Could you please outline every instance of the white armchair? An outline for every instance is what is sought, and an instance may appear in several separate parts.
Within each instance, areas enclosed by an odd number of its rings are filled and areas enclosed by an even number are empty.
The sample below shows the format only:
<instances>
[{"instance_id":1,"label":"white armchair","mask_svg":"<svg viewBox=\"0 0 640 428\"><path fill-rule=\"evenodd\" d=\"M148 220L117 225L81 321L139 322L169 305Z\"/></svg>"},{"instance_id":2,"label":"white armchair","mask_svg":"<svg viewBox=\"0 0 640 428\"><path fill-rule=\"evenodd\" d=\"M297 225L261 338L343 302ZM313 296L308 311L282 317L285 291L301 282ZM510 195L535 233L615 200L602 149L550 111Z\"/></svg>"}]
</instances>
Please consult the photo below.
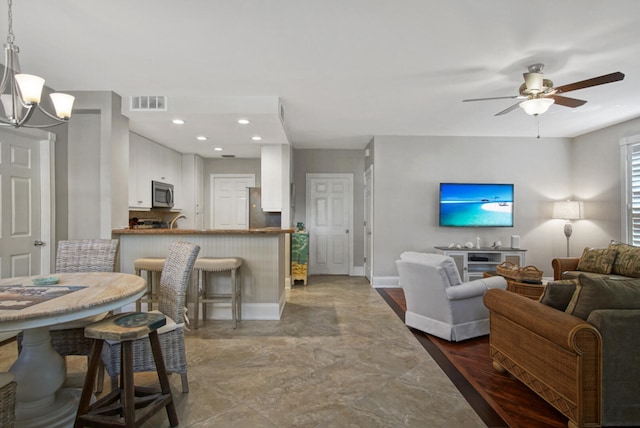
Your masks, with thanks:
<instances>
[{"instance_id":1,"label":"white armchair","mask_svg":"<svg viewBox=\"0 0 640 428\"><path fill-rule=\"evenodd\" d=\"M490 288L507 289L507 282L502 276L495 276L462 283L454 261L451 257L435 254L411 252L404 252L396 262L400 277L400 284L404 291L406 302L405 324L409 326L449 341L458 341L489 334L489 312L483 302L483 294Z\"/></svg>"}]
</instances>

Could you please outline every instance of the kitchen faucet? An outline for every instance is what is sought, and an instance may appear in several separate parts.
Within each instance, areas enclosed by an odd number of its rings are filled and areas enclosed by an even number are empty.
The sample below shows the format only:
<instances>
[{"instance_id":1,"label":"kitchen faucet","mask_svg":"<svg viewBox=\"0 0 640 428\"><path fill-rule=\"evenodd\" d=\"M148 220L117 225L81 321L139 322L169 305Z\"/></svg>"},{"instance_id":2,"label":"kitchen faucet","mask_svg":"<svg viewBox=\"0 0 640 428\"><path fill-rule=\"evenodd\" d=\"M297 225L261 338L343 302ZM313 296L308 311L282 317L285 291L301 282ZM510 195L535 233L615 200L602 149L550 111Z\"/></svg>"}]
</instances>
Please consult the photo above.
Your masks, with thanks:
<instances>
[{"instance_id":1,"label":"kitchen faucet","mask_svg":"<svg viewBox=\"0 0 640 428\"><path fill-rule=\"evenodd\" d=\"M174 225L180 218L185 219L186 219L186 216L182 215L177 215L170 223L170 229L173 229Z\"/></svg>"}]
</instances>

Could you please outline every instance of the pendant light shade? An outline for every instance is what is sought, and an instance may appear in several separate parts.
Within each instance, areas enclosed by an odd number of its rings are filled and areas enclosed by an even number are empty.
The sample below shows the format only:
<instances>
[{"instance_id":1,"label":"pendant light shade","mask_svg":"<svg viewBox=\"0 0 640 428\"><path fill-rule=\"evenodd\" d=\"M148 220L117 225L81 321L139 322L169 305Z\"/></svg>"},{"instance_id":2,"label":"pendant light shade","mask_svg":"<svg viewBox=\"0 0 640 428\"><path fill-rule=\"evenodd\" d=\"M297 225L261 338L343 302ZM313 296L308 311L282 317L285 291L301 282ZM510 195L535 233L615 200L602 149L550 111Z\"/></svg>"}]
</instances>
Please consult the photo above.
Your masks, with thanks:
<instances>
[{"instance_id":1,"label":"pendant light shade","mask_svg":"<svg viewBox=\"0 0 640 428\"><path fill-rule=\"evenodd\" d=\"M527 114L532 115L538 115L543 113L547 111L551 105L555 102L553 98L534 98L529 100L521 102L519 105Z\"/></svg>"}]
</instances>

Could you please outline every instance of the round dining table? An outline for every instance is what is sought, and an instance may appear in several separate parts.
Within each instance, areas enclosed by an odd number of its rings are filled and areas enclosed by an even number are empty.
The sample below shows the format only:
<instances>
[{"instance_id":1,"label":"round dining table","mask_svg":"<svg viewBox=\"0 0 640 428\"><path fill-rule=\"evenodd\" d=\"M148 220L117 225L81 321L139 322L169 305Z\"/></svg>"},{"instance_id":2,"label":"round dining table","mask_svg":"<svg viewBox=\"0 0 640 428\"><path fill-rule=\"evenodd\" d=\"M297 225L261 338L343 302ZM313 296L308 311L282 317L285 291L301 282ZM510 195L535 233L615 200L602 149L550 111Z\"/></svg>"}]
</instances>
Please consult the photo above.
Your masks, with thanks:
<instances>
[{"instance_id":1,"label":"round dining table","mask_svg":"<svg viewBox=\"0 0 640 428\"><path fill-rule=\"evenodd\" d=\"M37 276L0 279L0 332L23 330L22 350L10 370L16 377L16 427L68 427L73 426L80 390L62 388L66 377L66 366L64 360L51 346L49 327L118 309L139 299L146 292L146 280L133 274L103 272L83 272Z\"/></svg>"}]
</instances>

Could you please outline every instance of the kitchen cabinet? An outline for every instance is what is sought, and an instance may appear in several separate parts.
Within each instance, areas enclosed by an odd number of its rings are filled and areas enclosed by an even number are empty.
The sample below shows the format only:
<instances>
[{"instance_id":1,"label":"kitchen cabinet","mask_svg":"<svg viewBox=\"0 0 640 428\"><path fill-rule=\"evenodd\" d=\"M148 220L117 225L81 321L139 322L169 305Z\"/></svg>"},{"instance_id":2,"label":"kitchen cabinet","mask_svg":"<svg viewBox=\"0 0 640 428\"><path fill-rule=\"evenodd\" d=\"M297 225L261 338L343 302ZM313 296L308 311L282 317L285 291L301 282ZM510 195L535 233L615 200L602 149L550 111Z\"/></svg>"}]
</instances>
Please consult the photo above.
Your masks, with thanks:
<instances>
[{"instance_id":1,"label":"kitchen cabinet","mask_svg":"<svg viewBox=\"0 0 640 428\"><path fill-rule=\"evenodd\" d=\"M129 209L151 209L151 181L158 181L173 184L175 197L173 210L180 209L182 202L182 154L165 147L137 134L131 133L129 145Z\"/></svg>"},{"instance_id":2,"label":"kitchen cabinet","mask_svg":"<svg viewBox=\"0 0 640 428\"><path fill-rule=\"evenodd\" d=\"M151 181L149 173L151 166L151 162L152 142L135 134L131 134L129 146L129 209L151 209Z\"/></svg>"},{"instance_id":3,"label":"kitchen cabinet","mask_svg":"<svg viewBox=\"0 0 640 428\"><path fill-rule=\"evenodd\" d=\"M284 151L289 147L282 145L263 145L261 148L261 185L262 209L266 212L282 212L284 191L285 183L288 190L288 180L285 182L285 173L288 171L289 165L284 163Z\"/></svg>"}]
</instances>

